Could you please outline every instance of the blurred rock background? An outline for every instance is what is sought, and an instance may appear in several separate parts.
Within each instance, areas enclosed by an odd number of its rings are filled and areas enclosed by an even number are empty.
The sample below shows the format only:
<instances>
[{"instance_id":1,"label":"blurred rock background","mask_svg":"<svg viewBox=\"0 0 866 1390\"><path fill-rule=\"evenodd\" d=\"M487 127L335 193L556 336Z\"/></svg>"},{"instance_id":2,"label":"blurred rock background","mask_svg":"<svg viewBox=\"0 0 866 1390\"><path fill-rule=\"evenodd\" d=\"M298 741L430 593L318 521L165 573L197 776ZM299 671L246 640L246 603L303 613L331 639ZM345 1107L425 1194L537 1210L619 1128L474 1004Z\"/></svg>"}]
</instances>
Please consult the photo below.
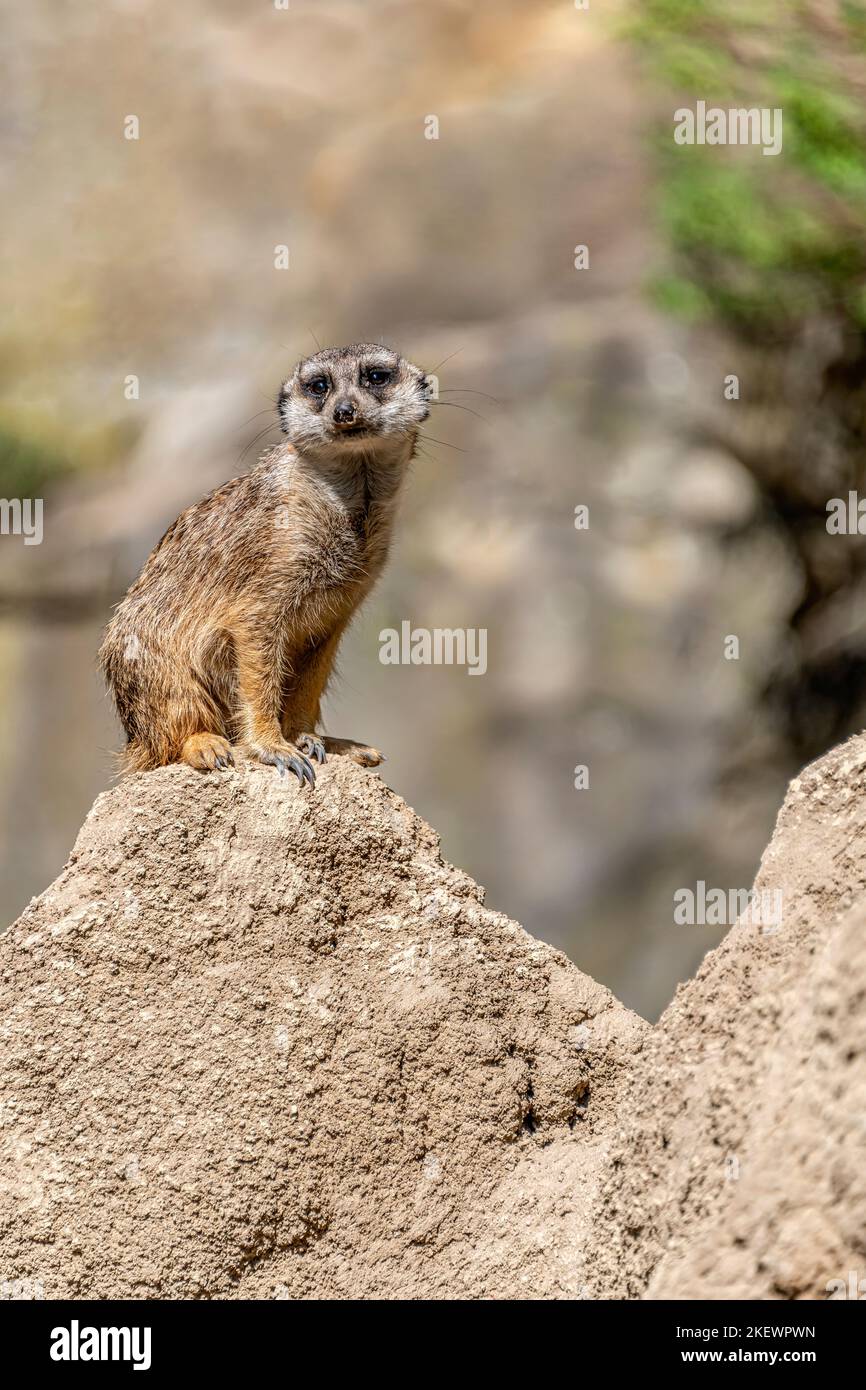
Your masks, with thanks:
<instances>
[{"instance_id":1,"label":"blurred rock background","mask_svg":"<svg viewBox=\"0 0 866 1390\"><path fill-rule=\"evenodd\" d=\"M106 0L94 7L34 0L8 8L0 162L7 313L0 336L0 497L45 497L44 544L0 535L0 915L6 923L58 872L93 796L110 781L120 733L94 667L101 626L153 545L181 508L247 466L275 435L271 406L282 375L320 343L382 338L439 376L441 394L409 486L392 566L342 648L341 678L328 701L328 728L386 747L388 780L442 833L444 853L488 887L488 900L558 947L645 1016L654 1017L721 932L673 924L673 891L684 886L748 887L790 774L864 720L863 537L826 537L825 500L863 482L863 13L859 4L806 4L793 11L665 0L578 10L569 0L291 0L288 11L246 0ZM784 154L673 147L672 111L697 100L786 106ZM488 628L488 672L379 665L379 631L407 619L417 626ZM740 400L724 399L724 377L739 375ZM589 766L589 789L574 789L575 766ZM589 269L574 269L575 246L589 247ZM740 660L724 659L727 636L739 637ZM140 139L123 137L127 116L139 118ZM274 268L278 245L289 246L289 269ZM589 506L589 529L573 525L578 505Z\"/></svg>"}]
</instances>

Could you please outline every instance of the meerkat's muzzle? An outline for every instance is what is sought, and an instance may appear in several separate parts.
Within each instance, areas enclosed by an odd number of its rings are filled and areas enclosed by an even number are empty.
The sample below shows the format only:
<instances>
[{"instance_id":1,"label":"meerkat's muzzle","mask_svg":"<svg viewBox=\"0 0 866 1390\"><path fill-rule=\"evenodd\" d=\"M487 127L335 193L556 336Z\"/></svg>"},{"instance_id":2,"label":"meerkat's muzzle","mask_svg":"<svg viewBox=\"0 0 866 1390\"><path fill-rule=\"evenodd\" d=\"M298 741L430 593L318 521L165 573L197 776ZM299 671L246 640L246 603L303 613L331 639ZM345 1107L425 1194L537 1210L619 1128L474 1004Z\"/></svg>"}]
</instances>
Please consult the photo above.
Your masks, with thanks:
<instances>
[{"instance_id":1,"label":"meerkat's muzzle","mask_svg":"<svg viewBox=\"0 0 866 1390\"><path fill-rule=\"evenodd\" d=\"M368 420L361 414L357 405L350 397L342 397L335 403L332 413L332 426L336 436L353 438L374 432Z\"/></svg>"}]
</instances>

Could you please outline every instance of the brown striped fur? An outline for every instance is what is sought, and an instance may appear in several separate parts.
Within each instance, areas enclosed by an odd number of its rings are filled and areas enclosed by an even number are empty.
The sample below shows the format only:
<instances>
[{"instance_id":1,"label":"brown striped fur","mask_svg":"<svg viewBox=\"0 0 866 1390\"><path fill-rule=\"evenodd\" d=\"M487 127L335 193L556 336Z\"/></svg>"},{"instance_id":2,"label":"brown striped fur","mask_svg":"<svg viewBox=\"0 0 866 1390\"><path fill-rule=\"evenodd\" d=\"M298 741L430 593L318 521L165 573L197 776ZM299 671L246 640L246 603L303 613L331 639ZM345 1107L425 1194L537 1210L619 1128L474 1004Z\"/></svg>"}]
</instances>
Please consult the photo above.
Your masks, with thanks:
<instances>
[{"instance_id":1,"label":"brown striped fur","mask_svg":"<svg viewBox=\"0 0 866 1390\"><path fill-rule=\"evenodd\" d=\"M324 747L373 766L383 755L353 741L319 738L320 704L343 632L378 576L387 557L399 490L415 448L418 427L428 414L429 382L418 368L378 344L362 344L322 351L298 365L279 393L279 414L287 440L265 454L248 474L229 481L181 514L167 531L110 620L99 657L128 739L124 762L127 770L147 770L181 760L203 769L232 762L231 745L238 744L247 755L314 781L307 754L324 761Z\"/></svg>"}]
</instances>

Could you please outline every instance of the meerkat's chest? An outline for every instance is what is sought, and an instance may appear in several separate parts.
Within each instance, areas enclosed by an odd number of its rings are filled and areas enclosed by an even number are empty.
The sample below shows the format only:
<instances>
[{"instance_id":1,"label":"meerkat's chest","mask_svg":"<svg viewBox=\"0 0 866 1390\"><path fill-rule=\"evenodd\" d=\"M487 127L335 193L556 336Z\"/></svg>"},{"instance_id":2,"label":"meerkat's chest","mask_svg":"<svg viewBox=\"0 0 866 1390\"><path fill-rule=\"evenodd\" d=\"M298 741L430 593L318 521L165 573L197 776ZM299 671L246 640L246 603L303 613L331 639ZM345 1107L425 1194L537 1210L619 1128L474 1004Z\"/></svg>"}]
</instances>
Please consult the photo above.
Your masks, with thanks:
<instances>
[{"instance_id":1,"label":"meerkat's chest","mask_svg":"<svg viewBox=\"0 0 866 1390\"><path fill-rule=\"evenodd\" d=\"M291 563L291 583L297 599L325 597L335 608L352 607L372 582L381 567L387 547L386 527L375 506L354 506L343 504L322 505L303 519L304 523L295 533Z\"/></svg>"}]
</instances>

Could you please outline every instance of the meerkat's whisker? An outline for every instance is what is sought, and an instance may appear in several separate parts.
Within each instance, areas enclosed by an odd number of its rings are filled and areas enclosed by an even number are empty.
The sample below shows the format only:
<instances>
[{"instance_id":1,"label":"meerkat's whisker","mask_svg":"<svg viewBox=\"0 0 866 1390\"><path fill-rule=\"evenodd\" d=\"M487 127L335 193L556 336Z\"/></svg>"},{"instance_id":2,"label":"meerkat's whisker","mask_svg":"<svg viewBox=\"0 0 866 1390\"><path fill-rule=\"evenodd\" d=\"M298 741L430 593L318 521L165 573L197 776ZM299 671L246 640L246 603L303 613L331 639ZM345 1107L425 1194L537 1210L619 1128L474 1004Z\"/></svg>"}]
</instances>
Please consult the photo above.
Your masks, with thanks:
<instances>
[{"instance_id":1,"label":"meerkat's whisker","mask_svg":"<svg viewBox=\"0 0 866 1390\"><path fill-rule=\"evenodd\" d=\"M439 371L441 367L465 350L461 347L447 356L427 373L429 375L433 375Z\"/></svg>"},{"instance_id":2,"label":"meerkat's whisker","mask_svg":"<svg viewBox=\"0 0 866 1390\"><path fill-rule=\"evenodd\" d=\"M261 410L257 412L247 420L237 427L237 431L238 433L248 425L263 415L273 415L274 408L274 404L272 401L269 410Z\"/></svg>"},{"instance_id":3,"label":"meerkat's whisker","mask_svg":"<svg viewBox=\"0 0 866 1390\"><path fill-rule=\"evenodd\" d=\"M422 432L421 437L426 441L431 443L444 445L445 447L449 447L459 452L465 453L469 451L447 441L442 441Z\"/></svg>"},{"instance_id":4,"label":"meerkat's whisker","mask_svg":"<svg viewBox=\"0 0 866 1390\"><path fill-rule=\"evenodd\" d=\"M468 394L475 394L485 397L490 400L499 405L503 404L502 400L486 392L469 388L439 388L439 394L453 394L457 393Z\"/></svg>"},{"instance_id":5,"label":"meerkat's whisker","mask_svg":"<svg viewBox=\"0 0 866 1390\"><path fill-rule=\"evenodd\" d=\"M489 420L478 412L460 403L455 403L434 399L429 403L433 405L460 409L489 424Z\"/></svg>"},{"instance_id":6,"label":"meerkat's whisker","mask_svg":"<svg viewBox=\"0 0 866 1390\"><path fill-rule=\"evenodd\" d=\"M238 459L236 466L240 466L244 461L246 457L254 446L275 428L278 428L276 421L258 432L246 445Z\"/></svg>"}]
</instances>

